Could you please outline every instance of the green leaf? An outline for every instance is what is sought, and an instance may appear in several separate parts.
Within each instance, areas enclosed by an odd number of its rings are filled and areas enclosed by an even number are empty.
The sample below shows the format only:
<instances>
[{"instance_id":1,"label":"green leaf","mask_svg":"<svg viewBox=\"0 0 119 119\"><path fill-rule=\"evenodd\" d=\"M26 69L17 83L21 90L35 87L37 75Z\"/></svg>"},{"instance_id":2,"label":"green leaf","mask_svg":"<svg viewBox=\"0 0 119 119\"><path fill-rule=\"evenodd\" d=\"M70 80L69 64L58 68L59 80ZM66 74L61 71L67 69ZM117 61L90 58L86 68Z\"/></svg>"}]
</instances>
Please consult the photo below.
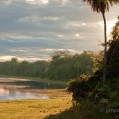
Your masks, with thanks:
<instances>
[{"instance_id":1,"label":"green leaf","mask_svg":"<svg viewBox=\"0 0 119 119\"><path fill-rule=\"evenodd\" d=\"M104 98L100 99L99 103L109 103L109 100Z\"/></svg>"}]
</instances>

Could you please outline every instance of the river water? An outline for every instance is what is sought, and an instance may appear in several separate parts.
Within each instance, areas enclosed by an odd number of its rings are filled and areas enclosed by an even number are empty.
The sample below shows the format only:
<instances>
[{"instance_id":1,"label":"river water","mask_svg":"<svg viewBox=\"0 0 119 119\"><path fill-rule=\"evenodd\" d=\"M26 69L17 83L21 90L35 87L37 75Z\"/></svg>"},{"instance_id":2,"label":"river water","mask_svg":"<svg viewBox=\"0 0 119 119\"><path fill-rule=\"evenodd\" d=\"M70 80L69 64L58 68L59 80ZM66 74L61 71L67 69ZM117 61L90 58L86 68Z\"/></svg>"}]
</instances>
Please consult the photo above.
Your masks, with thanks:
<instances>
[{"instance_id":1,"label":"river water","mask_svg":"<svg viewBox=\"0 0 119 119\"><path fill-rule=\"evenodd\" d=\"M8 79L0 78L0 100L11 100L26 99L49 99L49 97L47 93L47 87L48 85L42 82L29 81L25 80L10 79L10 78Z\"/></svg>"},{"instance_id":2,"label":"river water","mask_svg":"<svg viewBox=\"0 0 119 119\"><path fill-rule=\"evenodd\" d=\"M23 99L49 99L48 95L46 94L43 95L43 94L40 96L33 93L27 92L23 92L9 89L1 88L0 89L0 100L10 100Z\"/></svg>"}]
</instances>

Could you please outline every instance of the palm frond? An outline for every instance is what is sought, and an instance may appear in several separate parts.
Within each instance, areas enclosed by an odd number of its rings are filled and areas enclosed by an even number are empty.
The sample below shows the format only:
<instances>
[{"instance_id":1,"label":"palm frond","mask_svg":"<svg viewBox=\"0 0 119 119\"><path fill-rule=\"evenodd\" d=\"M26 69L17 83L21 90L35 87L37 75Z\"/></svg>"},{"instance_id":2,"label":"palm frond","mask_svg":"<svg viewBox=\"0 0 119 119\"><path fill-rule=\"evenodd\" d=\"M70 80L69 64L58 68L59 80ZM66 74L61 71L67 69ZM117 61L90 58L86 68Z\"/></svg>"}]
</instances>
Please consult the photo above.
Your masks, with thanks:
<instances>
[{"instance_id":1,"label":"palm frond","mask_svg":"<svg viewBox=\"0 0 119 119\"><path fill-rule=\"evenodd\" d=\"M109 6L113 6L114 4L118 4L119 2L118 0L83 0L83 2L87 2L91 7L91 8L94 12L101 13L99 12L104 13L107 11L109 11Z\"/></svg>"}]
</instances>

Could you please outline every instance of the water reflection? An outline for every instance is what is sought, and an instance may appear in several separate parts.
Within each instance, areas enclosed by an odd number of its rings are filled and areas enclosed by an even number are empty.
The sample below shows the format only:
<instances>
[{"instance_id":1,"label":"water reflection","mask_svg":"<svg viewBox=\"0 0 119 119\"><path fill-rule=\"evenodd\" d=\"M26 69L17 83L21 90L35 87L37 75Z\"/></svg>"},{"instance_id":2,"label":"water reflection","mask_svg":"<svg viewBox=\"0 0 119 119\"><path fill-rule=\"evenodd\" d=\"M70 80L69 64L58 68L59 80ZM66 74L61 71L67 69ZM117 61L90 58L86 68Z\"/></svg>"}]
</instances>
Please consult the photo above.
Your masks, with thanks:
<instances>
[{"instance_id":1,"label":"water reflection","mask_svg":"<svg viewBox=\"0 0 119 119\"><path fill-rule=\"evenodd\" d=\"M7 89L3 88L0 88L0 100L9 100L22 99L48 99L49 98L48 95L44 94L43 94L39 96L32 93L27 92L23 92L12 90Z\"/></svg>"},{"instance_id":2,"label":"water reflection","mask_svg":"<svg viewBox=\"0 0 119 119\"><path fill-rule=\"evenodd\" d=\"M5 78L7 79L1 78L0 79L0 100L10 100L14 99L12 100L19 99L46 99L50 98L48 96L47 90L50 89L61 89L66 87L66 85L54 84L46 83L42 82L34 81L23 79Z\"/></svg>"}]
</instances>

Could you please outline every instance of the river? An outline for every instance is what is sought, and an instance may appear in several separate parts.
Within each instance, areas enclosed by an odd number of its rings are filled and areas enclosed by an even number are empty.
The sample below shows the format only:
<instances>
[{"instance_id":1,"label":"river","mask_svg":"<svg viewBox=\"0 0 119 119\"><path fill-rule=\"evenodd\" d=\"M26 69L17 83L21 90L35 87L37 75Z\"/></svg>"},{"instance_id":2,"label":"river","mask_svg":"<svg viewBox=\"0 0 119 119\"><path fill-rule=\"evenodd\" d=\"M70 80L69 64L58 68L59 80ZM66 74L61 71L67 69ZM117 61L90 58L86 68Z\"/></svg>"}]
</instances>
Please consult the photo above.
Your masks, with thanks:
<instances>
[{"instance_id":1,"label":"river","mask_svg":"<svg viewBox=\"0 0 119 119\"><path fill-rule=\"evenodd\" d=\"M11 100L26 99L49 99L48 92L47 94L48 85L47 83L32 81L31 81L24 79L7 78L6 78L0 78L0 100Z\"/></svg>"}]
</instances>

